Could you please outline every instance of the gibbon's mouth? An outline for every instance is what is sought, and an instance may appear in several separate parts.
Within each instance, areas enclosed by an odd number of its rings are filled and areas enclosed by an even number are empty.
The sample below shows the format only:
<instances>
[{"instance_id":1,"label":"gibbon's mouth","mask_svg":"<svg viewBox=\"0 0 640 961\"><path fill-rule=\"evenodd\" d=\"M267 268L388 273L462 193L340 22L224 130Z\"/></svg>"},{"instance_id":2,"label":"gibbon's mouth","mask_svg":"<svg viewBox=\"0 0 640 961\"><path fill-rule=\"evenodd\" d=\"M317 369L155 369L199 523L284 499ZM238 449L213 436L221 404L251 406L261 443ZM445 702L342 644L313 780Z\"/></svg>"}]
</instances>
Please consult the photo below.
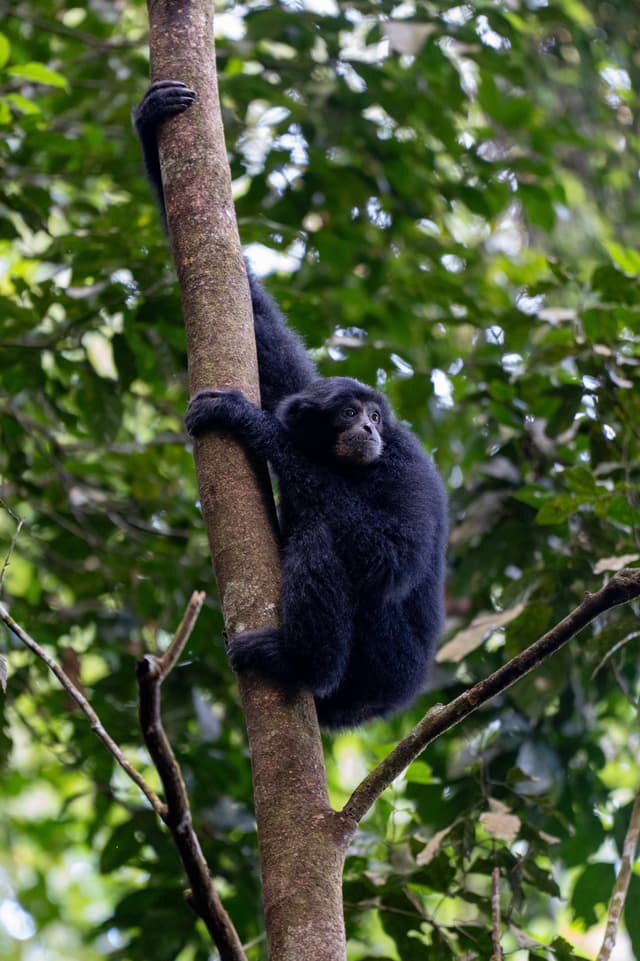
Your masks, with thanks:
<instances>
[{"instance_id":1,"label":"gibbon's mouth","mask_svg":"<svg viewBox=\"0 0 640 961\"><path fill-rule=\"evenodd\" d=\"M337 457L358 464L370 464L379 458L383 449L383 443L379 435L373 435L360 432L351 434L342 434L338 437L335 447L335 453Z\"/></svg>"}]
</instances>

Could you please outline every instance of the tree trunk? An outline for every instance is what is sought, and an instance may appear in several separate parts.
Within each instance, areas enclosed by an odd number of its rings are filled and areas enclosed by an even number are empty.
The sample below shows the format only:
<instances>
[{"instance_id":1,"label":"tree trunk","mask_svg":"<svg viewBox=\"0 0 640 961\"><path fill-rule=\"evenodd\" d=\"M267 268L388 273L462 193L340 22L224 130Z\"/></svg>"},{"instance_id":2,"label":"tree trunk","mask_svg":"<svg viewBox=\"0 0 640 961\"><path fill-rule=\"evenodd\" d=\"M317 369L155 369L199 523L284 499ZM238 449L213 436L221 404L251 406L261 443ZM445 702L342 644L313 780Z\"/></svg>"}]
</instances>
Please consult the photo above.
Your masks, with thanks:
<instances>
[{"instance_id":1,"label":"tree trunk","mask_svg":"<svg viewBox=\"0 0 640 961\"><path fill-rule=\"evenodd\" d=\"M166 123L160 135L160 152L170 240L182 292L191 392L207 386L237 386L252 400L258 402L258 378L250 299L235 217L218 95L213 42L212 0L149 0L151 79L179 79L196 90L199 98L188 112ZM286 695L254 674L239 677L253 767L255 804L262 868L264 905L270 961L342 961L346 954L341 892L342 863L351 832L348 822L330 809L318 726L312 698L307 694ZM195 443L194 451L200 496L227 633L277 623L279 563L273 506L265 472L257 478L242 450L229 437L215 436Z\"/></svg>"}]
</instances>

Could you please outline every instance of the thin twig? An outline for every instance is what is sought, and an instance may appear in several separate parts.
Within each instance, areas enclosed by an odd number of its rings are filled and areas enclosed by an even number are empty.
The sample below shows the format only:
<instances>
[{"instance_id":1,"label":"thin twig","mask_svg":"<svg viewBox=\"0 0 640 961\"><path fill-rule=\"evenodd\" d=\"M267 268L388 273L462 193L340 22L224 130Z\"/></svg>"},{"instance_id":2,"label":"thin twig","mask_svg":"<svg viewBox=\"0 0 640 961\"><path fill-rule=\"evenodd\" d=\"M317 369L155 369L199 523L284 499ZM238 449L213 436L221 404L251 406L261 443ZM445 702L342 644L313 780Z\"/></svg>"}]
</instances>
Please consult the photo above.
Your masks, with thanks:
<instances>
[{"instance_id":1,"label":"thin twig","mask_svg":"<svg viewBox=\"0 0 640 961\"><path fill-rule=\"evenodd\" d=\"M500 870L498 865L493 868L492 875L492 894L491 898L492 912L492 936L493 952L491 961L502 961L503 957L501 946L501 923L500 900Z\"/></svg>"},{"instance_id":2,"label":"thin twig","mask_svg":"<svg viewBox=\"0 0 640 961\"><path fill-rule=\"evenodd\" d=\"M20 518L0 497L0 504L16 522L16 529L11 540L8 551L5 557L0 573L0 587L1 589L6 571L8 567L22 527L24 523L24 519Z\"/></svg>"},{"instance_id":3,"label":"thin twig","mask_svg":"<svg viewBox=\"0 0 640 961\"><path fill-rule=\"evenodd\" d=\"M92 729L131 780L138 786L156 812L163 820L166 816L166 807L141 775L129 762L118 745L107 732L98 715L84 695L76 686L63 669L11 616L4 606L0 603L0 618L7 626L49 669L57 678L63 687L86 716Z\"/></svg>"},{"instance_id":4,"label":"thin twig","mask_svg":"<svg viewBox=\"0 0 640 961\"><path fill-rule=\"evenodd\" d=\"M206 596L204 592L194 592L192 595L181 622L169 646L163 655L157 658L160 675L159 684L168 675L178 661L186 645L193 630Z\"/></svg>"},{"instance_id":5,"label":"thin twig","mask_svg":"<svg viewBox=\"0 0 640 961\"><path fill-rule=\"evenodd\" d=\"M139 691L139 715L141 728L145 743L162 782L167 803L164 821L170 830L191 886L187 901L204 922L220 954L221 961L246 961L246 956L237 933L212 883L209 868L193 825L188 796L181 770L163 727L160 710L160 689L163 681L177 662L192 631L205 597L204 593L194 592L181 623L167 651L160 657L148 654L138 663L137 676Z\"/></svg>"},{"instance_id":6,"label":"thin twig","mask_svg":"<svg viewBox=\"0 0 640 961\"><path fill-rule=\"evenodd\" d=\"M592 672L591 679L593 680L615 654L627 644L640 637L640 631L633 631L627 635L611 647L606 653L600 662Z\"/></svg>"},{"instance_id":7,"label":"thin twig","mask_svg":"<svg viewBox=\"0 0 640 961\"><path fill-rule=\"evenodd\" d=\"M631 568L618 571L603 588L594 594L588 594L580 605L546 634L489 676L474 685L446 705L435 705L400 743L370 772L355 790L340 815L358 823L382 793L430 743L520 679L558 650L597 616L610 609L640 596L640 569Z\"/></svg>"},{"instance_id":8,"label":"thin twig","mask_svg":"<svg viewBox=\"0 0 640 961\"><path fill-rule=\"evenodd\" d=\"M616 880L609 905L607 923L603 942L596 961L609 961L612 952L616 942L617 933L625 904L640 836L640 788L635 799L623 845L620 867Z\"/></svg>"}]
</instances>

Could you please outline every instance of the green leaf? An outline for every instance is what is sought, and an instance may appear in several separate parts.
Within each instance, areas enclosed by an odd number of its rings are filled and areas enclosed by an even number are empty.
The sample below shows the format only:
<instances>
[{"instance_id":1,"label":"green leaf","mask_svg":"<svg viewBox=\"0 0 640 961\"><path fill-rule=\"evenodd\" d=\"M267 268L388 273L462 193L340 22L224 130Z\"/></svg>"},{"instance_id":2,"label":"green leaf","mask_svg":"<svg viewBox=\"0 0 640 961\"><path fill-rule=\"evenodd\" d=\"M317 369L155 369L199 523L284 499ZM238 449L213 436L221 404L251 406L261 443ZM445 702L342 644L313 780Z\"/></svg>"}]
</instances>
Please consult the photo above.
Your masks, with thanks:
<instances>
[{"instance_id":1,"label":"green leaf","mask_svg":"<svg viewBox=\"0 0 640 961\"><path fill-rule=\"evenodd\" d=\"M526 214L530 221L548 231L552 229L555 223L555 211L551 196L546 190L539 186L534 184L518 183L518 193Z\"/></svg>"},{"instance_id":2,"label":"green leaf","mask_svg":"<svg viewBox=\"0 0 640 961\"><path fill-rule=\"evenodd\" d=\"M394 942L399 955L405 961L419 961L424 957L425 947L422 939L411 936L413 931L419 930L420 920L408 909L410 902L404 891L400 890L385 895L382 901L380 918L385 932Z\"/></svg>"},{"instance_id":3,"label":"green leaf","mask_svg":"<svg viewBox=\"0 0 640 961\"><path fill-rule=\"evenodd\" d=\"M615 312L610 308L591 308L582 312L581 319L585 334L593 343L609 343L615 340L618 330L618 325Z\"/></svg>"},{"instance_id":4,"label":"green leaf","mask_svg":"<svg viewBox=\"0 0 640 961\"><path fill-rule=\"evenodd\" d=\"M104 873L110 873L128 863L133 863L135 857L138 853L142 843L142 839L138 833L137 824L133 818L122 823L112 831L102 849L100 856L100 870Z\"/></svg>"},{"instance_id":5,"label":"green leaf","mask_svg":"<svg viewBox=\"0 0 640 961\"><path fill-rule=\"evenodd\" d=\"M31 116L41 114L41 109L36 103L17 93L8 93L6 96L6 101L14 107L19 112L25 115Z\"/></svg>"},{"instance_id":6,"label":"green leaf","mask_svg":"<svg viewBox=\"0 0 640 961\"><path fill-rule=\"evenodd\" d=\"M561 897L561 892L559 886L548 869L543 868L537 863L529 858L523 864L523 878L537 890L545 892L553 897Z\"/></svg>"},{"instance_id":7,"label":"green leaf","mask_svg":"<svg viewBox=\"0 0 640 961\"><path fill-rule=\"evenodd\" d=\"M410 782L418 784L431 784L434 780L433 772L429 765L422 761L414 761L406 771L404 776Z\"/></svg>"},{"instance_id":8,"label":"green leaf","mask_svg":"<svg viewBox=\"0 0 640 961\"><path fill-rule=\"evenodd\" d=\"M8 69L8 73L14 76L29 80L33 82L45 84L64 89L68 89L68 81L63 75L45 66L44 64L36 62L28 62L26 63L12 66Z\"/></svg>"},{"instance_id":9,"label":"green leaf","mask_svg":"<svg viewBox=\"0 0 640 961\"><path fill-rule=\"evenodd\" d=\"M583 465L578 465L565 471L564 476L568 488L576 494L591 498L597 497L601 489L599 489L594 478L592 470Z\"/></svg>"},{"instance_id":10,"label":"green leaf","mask_svg":"<svg viewBox=\"0 0 640 961\"><path fill-rule=\"evenodd\" d=\"M10 55L11 47L8 37L4 33L0 33L0 68L4 67L8 60Z\"/></svg>"},{"instance_id":11,"label":"green leaf","mask_svg":"<svg viewBox=\"0 0 640 961\"><path fill-rule=\"evenodd\" d=\"M616 265L627 274L631 276L637 276L640 272L640 252L631 248L625 247L613 241L609 241L604 245Z\"/></svg>"},{"instance_id":12,"label":"green leaf","mask_svg":"<svg viewBox=\"0 0 640 961\"><path fill-rule=\"evenodd\" d=\"M511 649L521 650L535 640L542 636L550 623L552 614L552 609L550 605L542 603L532 603L527 605L525 609L519 616L509 623L506 629L506 636Z\"/></svg>"},{"instance_id":13,"label":"green leaf","mask_svg":"<svg viewBox=\"0 0 640 961\"><path fill-rule=\"evenodd\" d=\"M136 355L130 347L125 335L121 334L116 334L112 340L112 347L114 360L118 373L120 383L125 387L129 387L137 375Z\"/></svg>"},{"instance_id":14,"label":"green leaf","mask_svg":"<svg viewBox=\"0 0 640 961\"><path fill-rule=\"evenodd\" d=\"M552 941L551 947L555 953L556 958L560 961L589 961L582 955L576 954L573 946L562 937L558 937Z\"/></svg>"},{"instance_id":15,"label":"green leaf","mask_svg":"<svg viewBox=\"0 0 640 961\"><path fill-rule=\"evenodd\" d=\"M563 523L574 513L583 501L579 498L569 495L562 494L551 498L546 501L540 509L536 517L536 523L540 525L555 525Z\"/></svg>"},{"instance_id":16,"label":"green leaf","mask_svg":"<svg viewBox=\"0 0 640 961\"><path fill-rule=\"evenodd\" d=\"M583 921L587 927L595 926L600 916L595 910L596 905L607 905L612 893L615 877L613 865L609 863L594 863L586 866L576 881L570 901L575 917Z\"/></svg>"},{"instance_id":17,"label":"green leaf","mask_svg":"<svg viewBox=\"0 0 640 961\"><path fill-rule=\"evenodd\" d=\"M498 88L495 78L485 73L482 77L478 93L479 102L491 117L508 129L516 129L526 126L532 116L534 108L532 100L527 97L518 96Z\"/></svg>"}]
</instances>

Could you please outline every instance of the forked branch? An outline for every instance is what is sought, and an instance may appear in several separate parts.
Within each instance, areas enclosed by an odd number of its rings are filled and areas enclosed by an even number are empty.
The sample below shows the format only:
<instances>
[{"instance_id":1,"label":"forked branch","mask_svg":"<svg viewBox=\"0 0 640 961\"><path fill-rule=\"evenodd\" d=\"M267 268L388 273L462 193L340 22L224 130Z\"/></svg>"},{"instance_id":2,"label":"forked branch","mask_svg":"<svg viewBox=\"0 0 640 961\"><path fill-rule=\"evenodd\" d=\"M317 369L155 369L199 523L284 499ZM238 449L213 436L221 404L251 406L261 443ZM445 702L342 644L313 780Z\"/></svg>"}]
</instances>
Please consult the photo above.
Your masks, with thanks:
<instances>
[{"instance_id":1,"label":"forked branch","mask_svg":"<svg viewBox=\"0 0 640 961\"><path fill-rule=\"evenodd\" d=\"M138 681L140 693L140 719L145 742L162 781L167 800L166 804L158 797L137 769L132 766L119 746L108 733L94 708L60 665L11 616L0 603L0 619L52 672L89 721L91 727L127 775L140 789L158 815L170 829L191 885L190 903L207 927L223 961L246 961L246 956L237 934L213 886L208 868L193 826L185 787L180 768L163 729L160 717L160 685L177 661L192 631L205 597L203 593L194 592L181 623L167 651L161 656L145 655L138 667Z\"/></svg>"},{"instance_id":2,"label":"forked branch","mask_svg":"<svg viewBox=\"0 0 640 961\"><path fill-rule=\"evenodd\" d=\"M237 933L213 885L208 866L193 825L187 792L181 770L163 727L160 710L160 689L163 682L177 662L192 631L205 597L204 593L194 591L181 623L167 651L161 656L145 655L138 664L137 675L139 691L139 717L144 740L163 784L166 800L166 813L163 819L169 828L191 885L189 902L194 910L203 920L220 954L222 961L246 961L246 956Z\"/></svg>"}]
</instances>

